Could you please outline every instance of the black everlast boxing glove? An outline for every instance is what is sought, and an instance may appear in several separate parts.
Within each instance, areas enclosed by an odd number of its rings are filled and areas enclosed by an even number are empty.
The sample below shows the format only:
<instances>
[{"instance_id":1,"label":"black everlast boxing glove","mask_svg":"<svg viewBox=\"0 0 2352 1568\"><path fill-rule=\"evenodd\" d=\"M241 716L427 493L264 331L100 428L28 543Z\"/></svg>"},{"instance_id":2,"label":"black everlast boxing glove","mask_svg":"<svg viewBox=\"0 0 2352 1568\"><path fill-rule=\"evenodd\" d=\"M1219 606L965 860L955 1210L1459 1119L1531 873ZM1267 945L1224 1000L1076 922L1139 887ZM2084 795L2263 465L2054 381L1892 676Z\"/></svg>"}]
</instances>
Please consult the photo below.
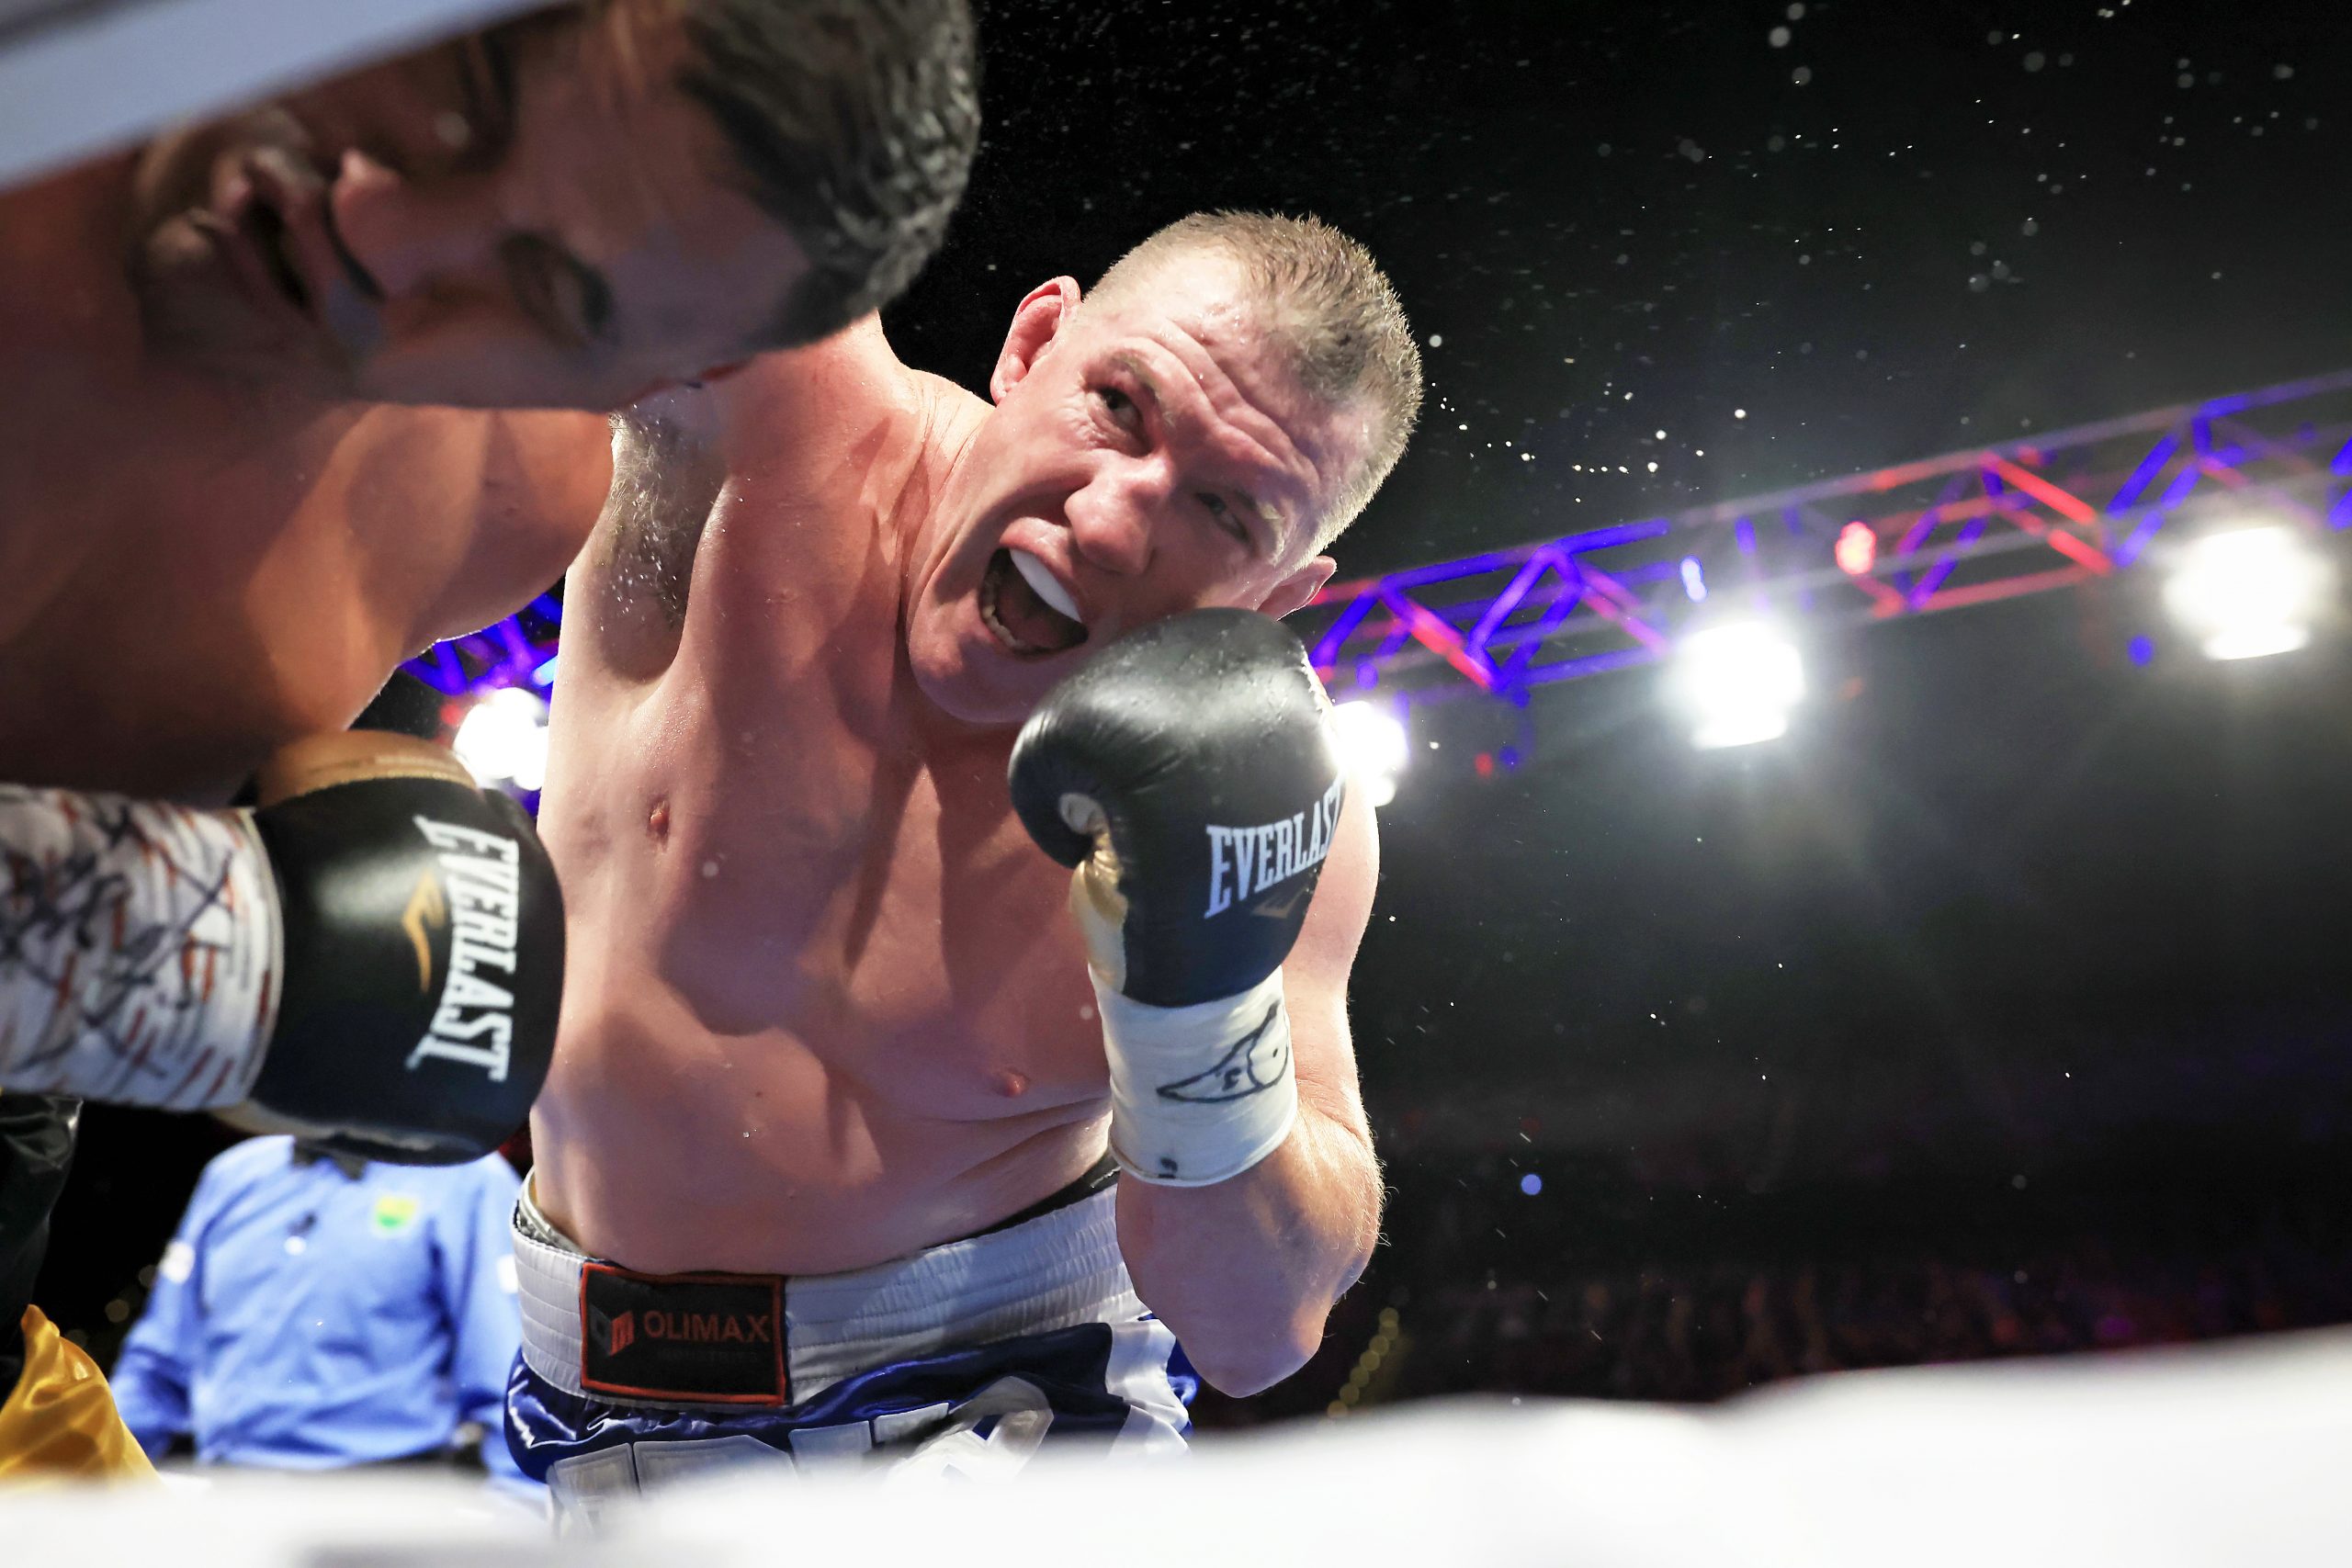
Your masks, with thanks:
<instances>
[{"instance_id":1,"label":"black everlast boxing glove","mask_svg":"<svg viewBox=\"0 0 2352 1568\"><path fill-rule=\"evenodd\" d=\"M1279 969L1299 933L1340 812L1344 782L1329 709L1299 642L1275 621L1252 612L1215 608L1149 625L1112 645L1047 694L1016 739L1009 772L1012 801L1025 827L1046 852L1074 869L1071 907L1086 936L1112 1073L1112 1150L1128 1171L1149 1182L1205 1186L1250 1168L1281 1144L1295 1117L1296 1096Z\"/></svg>"},{"instance_id":2,"label":"black everlast boxing glove","mask_svg":"<svg viewBox=\"0 0 2352 1568\"><path fill-rule=\"evenodd\" d=\"M480 787L452 754L430 741L355 731L283 751L262 770L254 824L268 854L283 920L283 974L276 1033L246 1101L227 1115L246 1125L300 1133L364 1158L411 1163L461 1163L494 1150L525 1122L551 1058L561 988L564 933L559 883L526 813L510 795Z\"/></svg>"},{"instance_id":3,"label":"black everlast boxing glove","mask_svg":"<svg viewBox=\"0 0 2352 1568\"><path fill-rule=\"evenodd\" d=\"M553 871L524 812L508 797L481 790L446 750L408 737L355 731L299 741L264 766L252 811L200 812L118 797L0 787L0 835L25 935L0 990L0 1086L176 1110L212 1110L248 1130L293 1132L373 1160L458 1163L494 1150L526 1118L552 1055L563 958L562 909Z\"/></svg>"}]
</instances>

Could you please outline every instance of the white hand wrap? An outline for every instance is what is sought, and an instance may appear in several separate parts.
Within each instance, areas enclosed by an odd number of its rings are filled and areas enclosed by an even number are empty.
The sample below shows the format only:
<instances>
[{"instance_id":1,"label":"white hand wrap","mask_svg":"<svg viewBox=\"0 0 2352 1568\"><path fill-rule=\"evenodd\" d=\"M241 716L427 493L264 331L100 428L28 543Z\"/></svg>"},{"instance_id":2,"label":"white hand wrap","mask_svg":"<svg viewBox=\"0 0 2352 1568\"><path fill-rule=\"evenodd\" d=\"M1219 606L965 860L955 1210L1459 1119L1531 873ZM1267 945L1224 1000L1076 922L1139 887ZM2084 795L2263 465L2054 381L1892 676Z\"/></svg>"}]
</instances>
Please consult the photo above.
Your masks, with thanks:
<instances>
[{"instance_id":1,"label":"white hand wrap","mask_svg":"<svg viewBox=\"0 0 2352 1568\"><path fill-rule=\"evenodd\" d=\"M0 1088L181 1111L222 1107L243 1101L259 1070L277 1008L280 942L275 879L250 820L241 813L208 813L105 795L0 785Z\"/></svg>"},{"instance_id":2,"label":"white hand wrap","mask_svg":"<svg viewBox=\"0 0 2352 1568\"><path fill-rule=\"evenodd\" d=\"M1113 1099L1111 1150L1125 1171L1147 1183L1188 1187L1212 1185L1249 1170L1281 1145L1296 1119L1298 1100L1280 970L1244 994L1187 1007L1169 1009L1138 1004L1119 994L1091 970L1103 1026Z\"/></svg>"}]
</instances>

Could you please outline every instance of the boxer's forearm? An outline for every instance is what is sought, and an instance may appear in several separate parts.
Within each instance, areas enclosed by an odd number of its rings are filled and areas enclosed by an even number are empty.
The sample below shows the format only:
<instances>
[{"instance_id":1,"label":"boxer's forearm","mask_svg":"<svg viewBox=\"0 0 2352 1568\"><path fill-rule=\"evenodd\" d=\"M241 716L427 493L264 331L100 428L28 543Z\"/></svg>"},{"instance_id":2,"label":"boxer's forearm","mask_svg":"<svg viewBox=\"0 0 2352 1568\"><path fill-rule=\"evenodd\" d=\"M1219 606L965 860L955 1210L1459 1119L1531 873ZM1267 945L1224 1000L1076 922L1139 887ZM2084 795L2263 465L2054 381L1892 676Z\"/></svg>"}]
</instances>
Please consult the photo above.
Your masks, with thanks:
<instances>
[{"instance_id":1,"label":"boxer's forearm","mask_svg":"<svg viewBox=\"0 0 2352 1568\"><path fill-rule=\"evenodd\" d=\"M236 1102L256 1075L277 998L278 929L273 881L262 848L243 818L119 797L0 784L0 1088L186 1110Z\"/></svg>"},{"instance_id":2,"label":"boxer's forearm","mask_svg":"<svg viewBox=\"0 0 2352 1568\"><path fill-rule=\"evenodd\" d=\"M452 753L401 736L358 733L312 737L279 751L256 776L261 803L253 811L199 812L110 795L0 784L0 1088L175 1111L212 1110L248 1128L334 1136L367 1157L420 1163L469 1161L502 1143L524 1119L551 1055L561 971L562 914L554 873L519 807L476 785Z\"/></svg>"},{"instance_id":3,"label":"boxer's forearm","mask_svg":"<svg viewBox=\"0 0 2352 1568\"><path fill-rule=\"evenodd\" d=\"M1219 1391L1238 1397L1258 1392L1298 1371L1319 1345L1329 1308L1364 1269L1377 1237L1381 1187L1376 1163L1358 1112L1343 1102L1325 1107L1312 1087L1302 1082L1298 1120L1281 1147L1251 1169L1223 1182L1195 1189L1123 1180L1116 1203L1121 1247L1141 1299L1173 1330L1196 1369Z\"/></svg>"}]
</instances>

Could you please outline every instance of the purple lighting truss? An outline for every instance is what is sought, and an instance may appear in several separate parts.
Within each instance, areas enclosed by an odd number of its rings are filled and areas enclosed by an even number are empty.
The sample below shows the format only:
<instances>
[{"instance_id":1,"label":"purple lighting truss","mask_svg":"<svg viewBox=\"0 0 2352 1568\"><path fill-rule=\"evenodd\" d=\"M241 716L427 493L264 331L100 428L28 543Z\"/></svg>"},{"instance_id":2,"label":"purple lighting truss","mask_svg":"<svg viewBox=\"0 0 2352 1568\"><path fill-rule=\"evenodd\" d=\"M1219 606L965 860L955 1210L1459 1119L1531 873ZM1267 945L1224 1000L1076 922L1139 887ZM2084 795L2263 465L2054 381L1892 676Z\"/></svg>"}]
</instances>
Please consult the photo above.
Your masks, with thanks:
<instances>
[{"instance_id":1,"label":"purple lighting truss","mask_svg":"<svg viewBox=\"0 0 2352 1568\"><path fill-rule=\"evenodd\" d=\"M405 663L401 668L447 696L458 697L508 686L521 686L544 694L553 682L562 605L551 593L540 595L521 612L477 633L435 644L423 655Z\"/></svg>"},{"instance_id":2,"label":"purple lighting truss","mask_svg":"<svg viewBox=\"0 0 2352 1568\"><path fill-rule=\"evenodd\" d=\"M1793 620L1869 620L1951 609L2075 584L2132 567L2165 527L2214 510L2260 512L2324 532L2352 527L2352 370L2177 407L1327 587L1293 622L1308 642L1317 669L1336 696L1376 694L1403 706L1479 693L1524 708L1536 687L1660 660L1683 626L1707 615L1768 614ZM560 604L545 594L518 615L471 636L439 644L404 668L452 697L513 684L545 690L554 680Z\"/></svg>"},{"instance_id":3,"label":"purple lighting truss","mask_svg":"<svg viewBox=\"0 0 2352 1568\"><path fill-rule=\"evenodd\" d=\"M1308 641L1316 667L1335 696L1377 694L1404 706L1478 693L1524 707L1533 688L1659 660L1683 626L1706 618L1765 614L1790 621L1870 620L1950 609L2075 584L2133 567L2160 531L2186 516L2256 512L2321 531L2352 526L2352 371L2308 379L1414 569L1328 586L1294 622Z\"/></svg>"}]
</instances>

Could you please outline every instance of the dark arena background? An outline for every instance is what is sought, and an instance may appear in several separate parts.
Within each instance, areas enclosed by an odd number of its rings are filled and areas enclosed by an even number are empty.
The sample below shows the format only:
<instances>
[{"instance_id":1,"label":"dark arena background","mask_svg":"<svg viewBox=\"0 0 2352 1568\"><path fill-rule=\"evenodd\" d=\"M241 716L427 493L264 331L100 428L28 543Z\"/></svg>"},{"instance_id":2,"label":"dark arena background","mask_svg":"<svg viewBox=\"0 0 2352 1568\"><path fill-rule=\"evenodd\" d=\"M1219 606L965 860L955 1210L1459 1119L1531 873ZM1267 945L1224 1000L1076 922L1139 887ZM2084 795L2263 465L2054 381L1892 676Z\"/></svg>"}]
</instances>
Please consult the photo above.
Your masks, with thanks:
<instances>
[{"instance_id":1,"label":"dark arena background","mask_svg":"<svg viewBox=\"0 0 2352 1568\"><path fill-rule=\"evenodd\" d=\"M2351 21L2341 10L2120 0L2025 4L1186 3L987 6L988 148L948 248L888 321L902 355L978 388L1021 294L1057 272L1087 278L1158 224L1204 206L1315 211L1364 240L1394 276L1421 337L1431 385L1421 431L1390 485L1341 544L1339 590L1299 619L1334 692L1393 745L1381 896L1352 994L1355 1039L1390 1191L1384 1245L1306 1371L1255 1400L1202 1399L1207 1429L1470 1391L1704 1402L1799 1372L2194 1340L2352 1319L2352 653L2337 623L2351 406L2341 174L2352 153ZM194 1121L96 1109L37 1299L107 1361L201 1164L229 1135ZM419 662L454 725L479 690L558 680L554 594L520 621ZM1777 738L1695 750L1711 703L1690 639L1733 623L1764 628L1731 660L1732 685ZM2259 560L2203 560L2201 537L2267 530ZM2205 658L2249 614L2276 657Z\"/></svg>"}]
</instances>

